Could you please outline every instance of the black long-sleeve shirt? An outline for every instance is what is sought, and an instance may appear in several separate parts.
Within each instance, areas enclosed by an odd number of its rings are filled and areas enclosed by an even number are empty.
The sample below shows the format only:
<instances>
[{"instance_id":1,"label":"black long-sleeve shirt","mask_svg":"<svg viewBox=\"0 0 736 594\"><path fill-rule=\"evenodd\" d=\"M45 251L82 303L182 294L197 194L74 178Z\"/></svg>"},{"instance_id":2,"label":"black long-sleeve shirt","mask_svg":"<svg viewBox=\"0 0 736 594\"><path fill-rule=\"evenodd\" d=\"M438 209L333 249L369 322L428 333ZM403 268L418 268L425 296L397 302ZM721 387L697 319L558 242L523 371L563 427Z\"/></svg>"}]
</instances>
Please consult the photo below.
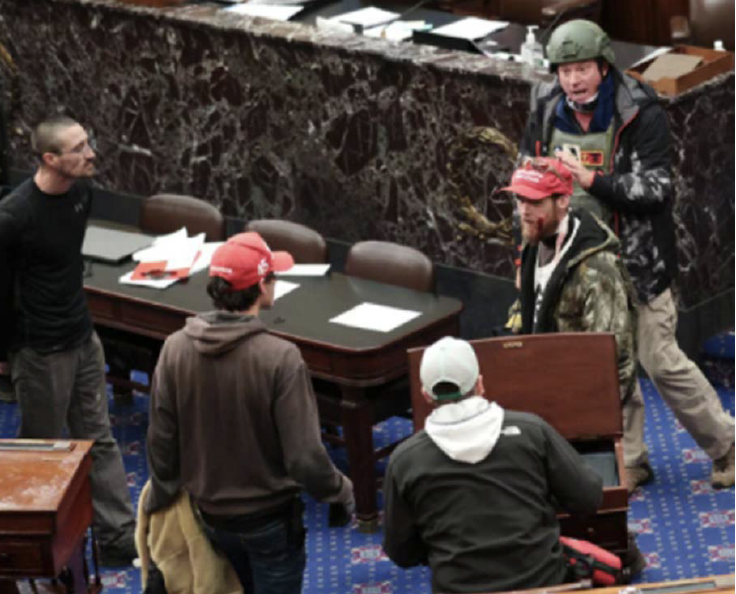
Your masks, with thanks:
<instances>
[{"instance_id":1,"label":"black long-sleeve shirt","mask_svg":"<svg viewBox=\"0 0 736 594\"><path fill-rule=\"evenodd\" d=\"M45 194L36 185L32 179L28 179L0 202L0 280L1 294L7 302L0 305L0 361L6 359L7 350L29 347L43 353L65 350L83 342L91 334L92 326L83 287L83 261L81 250L91 205L91 188L78 182L67 193L56 195Z\"/></svg>"}]
</instances>

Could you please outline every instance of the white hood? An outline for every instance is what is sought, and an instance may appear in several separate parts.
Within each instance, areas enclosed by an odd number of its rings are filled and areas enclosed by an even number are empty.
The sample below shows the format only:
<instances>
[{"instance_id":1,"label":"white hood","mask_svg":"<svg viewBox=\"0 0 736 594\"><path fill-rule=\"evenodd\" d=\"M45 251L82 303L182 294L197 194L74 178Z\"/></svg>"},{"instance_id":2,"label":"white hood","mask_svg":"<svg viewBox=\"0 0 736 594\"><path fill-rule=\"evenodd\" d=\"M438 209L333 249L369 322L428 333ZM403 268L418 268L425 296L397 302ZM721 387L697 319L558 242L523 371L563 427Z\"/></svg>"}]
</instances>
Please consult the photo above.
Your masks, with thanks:
<instances>
[{"instance_id":1,"label":"white hood","mask_svg":"<svg viewBox=\"0 0 736 594\"><path fill-rule=\"evenodd\" d=\"M504 410L494 402L490 402L480 396L473 396L455 403L442 405L433 411L427 419L425 426L425 430L434 443L453 460L474 464L486 458L495 445L500 434L504 416Z\"/></svg>"}]
</instances>

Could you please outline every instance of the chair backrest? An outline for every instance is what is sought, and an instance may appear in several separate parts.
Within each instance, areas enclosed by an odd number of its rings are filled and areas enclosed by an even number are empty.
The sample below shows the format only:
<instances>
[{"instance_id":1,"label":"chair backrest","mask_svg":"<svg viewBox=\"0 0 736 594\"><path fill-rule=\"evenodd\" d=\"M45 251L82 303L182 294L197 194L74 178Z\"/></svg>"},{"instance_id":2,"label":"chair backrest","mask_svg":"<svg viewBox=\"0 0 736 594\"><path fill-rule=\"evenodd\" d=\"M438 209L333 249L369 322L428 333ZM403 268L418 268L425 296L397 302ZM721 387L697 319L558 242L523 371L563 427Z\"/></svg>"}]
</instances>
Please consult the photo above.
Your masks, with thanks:
<instances>
[{"instance_id":1,"label":"chair backrest","mask_svg":"<svg viewBox=\"0 0 736 594\"><path fill-rule=\"evenodd\" d=\"M689 13L692 36L692 45L711 48L715 40L722 40L726 49L734 51L734 21L735 15L734 0L689 0Z\"/></svg>"},{"instance_id":2,"label":"chair backrest","mask_svg":"<svg viewBox=\"0 0 736 594\"><path fill-rule=\"evenodd\" d=\"M413 248L390 242L376 241L365 241L354 244L349 250L344 270L345 274L409 288L420 291L432 291L434 287L434 267L432 261L423 253Z\"/></svg>"},{"instance_id":3,"label":"chair backrest","mask_svg":"<svg viewBox=\"0 0 736 594\"><path fill-rule=\"evenodd\" d=\"M174 232L182 227L186 227L190 235L205 233L207 241L222 241L226 239L225 221L223 216L217 207L200 199L191 196L171 194L157 194L144 200L139 219L139 226L143 231L156 235Z\"/></svg>"},{"instance_id":4,"label":"chair backrest","mask_svg":"<svg viewBox=\"0 0 736 594\"><path fill-rule=\"evenodd\" d=\"M328 252L327 245L323 237L316 231L303 225L289 221L277 219L261 219L249 221L244 230L258 232L272 250L281 250L289 252L293 257L296 263L326 263L328 259Z\"/></svg>"},{"instance_id":5,"label":"chair backrest","mask_svg":"<svg viewBox=\"0 0 736 594\"><path fill-rule=\"evenodd\" d=\"M609 333L550 333L544 334L472 340L485 386L485 398L496 402L503 407L538 414L568 439L581 439L608 436L619 436L623 433L618 376L617 354L614 335ZM422 429L431 409L421 393L420 366L425 347L408 350L408 355L412 405L415 431Z\"/></svg>"}]
</instances>

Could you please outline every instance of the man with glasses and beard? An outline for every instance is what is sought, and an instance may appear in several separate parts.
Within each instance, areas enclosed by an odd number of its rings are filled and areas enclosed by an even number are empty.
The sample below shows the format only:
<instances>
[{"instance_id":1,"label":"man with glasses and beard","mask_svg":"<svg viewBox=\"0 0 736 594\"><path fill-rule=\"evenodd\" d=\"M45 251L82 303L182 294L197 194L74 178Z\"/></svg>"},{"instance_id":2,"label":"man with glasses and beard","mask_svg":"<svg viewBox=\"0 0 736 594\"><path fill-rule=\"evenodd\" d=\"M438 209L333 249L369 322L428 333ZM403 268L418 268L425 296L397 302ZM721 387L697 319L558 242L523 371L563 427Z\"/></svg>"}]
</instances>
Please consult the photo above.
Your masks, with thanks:
<instances>
[{"instance_id":1,"label":"man with glasses and beard","mask_svg":"<svg viewBox=\"0 0 736 594\"><path fill-rule=\"evenodd\" d=\"M3 314L3 324L0 336L0 362L8 352L12 382L21 408L20 438L62 438L67 428L70 438L93 440L91 480L94 512L93 524L100 548L101 565L126 566L135 558L133 509L120 450L111 433L106 392L104 353L99 339L94 331L83 288L83 262L81 250L91 205L91 189L81 181L94 176L96 156L83 126L70 118L59 116L42 121L32 133L32 147L39 160L37 172L0 202L0 287L13 287L12 302L0 304Z\"/></svg>"}]
</instances>

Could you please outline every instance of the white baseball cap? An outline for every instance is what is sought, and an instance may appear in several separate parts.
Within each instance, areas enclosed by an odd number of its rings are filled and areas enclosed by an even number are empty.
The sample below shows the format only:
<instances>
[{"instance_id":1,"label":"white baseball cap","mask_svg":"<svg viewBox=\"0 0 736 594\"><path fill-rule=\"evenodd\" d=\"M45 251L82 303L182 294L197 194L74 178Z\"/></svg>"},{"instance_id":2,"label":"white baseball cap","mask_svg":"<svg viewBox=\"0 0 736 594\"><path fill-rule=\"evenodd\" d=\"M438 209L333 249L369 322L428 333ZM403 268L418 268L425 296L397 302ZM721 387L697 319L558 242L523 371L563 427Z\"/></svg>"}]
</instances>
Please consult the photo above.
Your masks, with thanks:
<instances>
[{"instance_id":1,"label":"white baseball cap","mask_svg":"<svg viewBox=\"0 0 736 594\"><path fill-rule=\"evenodd\" d=\"M458 399L466 395L474 388L479 376L479 364L473 348L467 341L447 336L439 340L425 350L420 367L420 377L423 388L433 399L442 400ZM458 386L458 393L439 395L434 393L435 387L441 383L450 383Z\"/></svg>"}]
</instances>

